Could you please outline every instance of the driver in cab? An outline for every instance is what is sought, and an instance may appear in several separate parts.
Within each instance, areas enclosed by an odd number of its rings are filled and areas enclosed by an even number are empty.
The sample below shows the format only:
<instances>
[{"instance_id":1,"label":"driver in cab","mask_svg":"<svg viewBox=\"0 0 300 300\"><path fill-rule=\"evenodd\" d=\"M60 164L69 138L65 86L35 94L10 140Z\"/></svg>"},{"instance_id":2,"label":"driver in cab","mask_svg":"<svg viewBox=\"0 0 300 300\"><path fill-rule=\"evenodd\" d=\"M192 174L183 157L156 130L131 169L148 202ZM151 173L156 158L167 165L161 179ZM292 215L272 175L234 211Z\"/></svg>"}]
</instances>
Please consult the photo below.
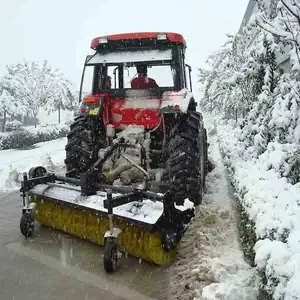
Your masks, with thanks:
<instances>
[{"instance_id":1,"label":"driver in cab","mask_svg":"<svg viewBox=\"0 0 300 300\"><path fill-rule=\"evenodd\" d=\"M153 88L157 88L158 86L155 80L147 76L147 65L143 64L140 64L136 66L138 76L131 81L131 88L134 89L142 89Z\"/></svg>"}]
</instances>

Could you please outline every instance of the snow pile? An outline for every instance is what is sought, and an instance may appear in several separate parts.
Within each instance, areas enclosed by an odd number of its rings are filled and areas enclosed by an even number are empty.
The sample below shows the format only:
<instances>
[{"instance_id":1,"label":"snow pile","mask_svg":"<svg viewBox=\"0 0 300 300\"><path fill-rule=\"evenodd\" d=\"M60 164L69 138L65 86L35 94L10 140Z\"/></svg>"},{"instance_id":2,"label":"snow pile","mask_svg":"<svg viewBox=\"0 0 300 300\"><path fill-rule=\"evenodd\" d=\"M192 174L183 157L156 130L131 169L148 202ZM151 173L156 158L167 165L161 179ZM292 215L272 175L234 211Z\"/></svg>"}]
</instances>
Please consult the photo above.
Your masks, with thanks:
<instances>
[{"instance_id":1,"label":"snow pile","mask_svg":"<svg viewBox=\"0 0 300 300\"><path fill-rule=\"evenodd\" d=\"M209 136L210 145L209 152L209 157L215 167L213 171L208 174L206 181L207 190L203 199L204 203L199 206L192 224L186 232L180 244L180 248L176 260L169 270L171 278L171 286L169 299L218 300L216 299L229 300L252 300L256 299L256 284L255 269L250 267L245 261L242 250L240 246L233 197L228 183L226 170L222 163L222 159L218 147L218 142L215 136ZM216 128L212 126L206 130L212 134L216 134Z\"/></svg>"},{"instance_id":2,"label":"snow pile","mask_svg":"<svg viewBox=\"0 0 300 300\"><path fill-rule=\"evenodd\" d=\"M206 300L214 300L218 299L235 300L241 299L246 300L253 300L257 297L255 288L255 270L250 268L244 261L243 253L239 250L234 250L218 257L208 260L211 267L210 272L213 274L215 283L213 283L203 288L202 297Z\"/></svg>"},{"instance_id":3,"label":"snow pile","mask_svg":"<svg viewBox=\"0 0 300 300\"><path fill-rule=\"evenodd\" d=\"M256 242L254 249L256 253L255 262L258 268L264 271L268 281L267 286L273 295L274 299L300 299L300 293L300 256L299 252L300 248L300 183L294 184L290 183L287 178L282 176L289 166L286 158L297 148L297 144L281 144L277 142L269 143L265 152L259 155L245 144L239 140L243 131L237 127L233 128L231 124L224 123L218 126L219 141L228 166L233 168L233 182L238 193L242 195L242 204L250 219L255 225Z\"/></svg>"},{"instance_id":4,"label":"snow pile","mask_svg":"<svg viewBox=\"0 0 300 300\"><path fill-rule=\"evenodd\" d=\"M36 148L29 150L24 151L20 150L4 150L0 151L0 191L9 191L20 188L20 183L22 179L23 172L28 172L30 168L36 166L41 165L45 167L49 171L55 171L56 174L63 169L65 156L65 152L66 138L59 139L49 142L40 143L36 145Z\"/></svg>"}]
</instances>

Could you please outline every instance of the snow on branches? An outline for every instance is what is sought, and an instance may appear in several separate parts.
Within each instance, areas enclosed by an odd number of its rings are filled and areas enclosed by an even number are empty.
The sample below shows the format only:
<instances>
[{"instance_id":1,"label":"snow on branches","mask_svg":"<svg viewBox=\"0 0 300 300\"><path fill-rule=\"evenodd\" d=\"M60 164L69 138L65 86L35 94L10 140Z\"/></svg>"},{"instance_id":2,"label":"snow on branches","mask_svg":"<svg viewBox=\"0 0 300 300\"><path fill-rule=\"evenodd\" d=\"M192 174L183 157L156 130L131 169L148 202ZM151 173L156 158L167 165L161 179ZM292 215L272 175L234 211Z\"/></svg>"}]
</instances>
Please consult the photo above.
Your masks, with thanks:
<instances>
[{"instance_id":1,"label":"snow on branches","mask_svg":"<svg viewBox=\"0 0 300 300\"><path fill-rule=\"evenodd\" d=\"M300 122L300 118L293 113L293 122L281 116L292 114L291 110L295 111L295 107L298 106L300 91L299 79L300 63L299 47L300 39L300 0L257 0L258 12L254 14L244 29L242 35L229 36L226 46L222 46L219 50L209 57L207 62L209 69L205 70L201 69L199 79L202 84L204 96L201 101L202 109L222 113L227 118L242 118L243 133L240 139L245 141L248 147L255 146L258 155L266 150L269 142L275 140L282 142L291 142L291 137L296 135L291 132L283 134L283 130L295 130ZM291 66L290 71L283 70L282 61L283 54ZM273 120L279 113L281 117L276 121ZM278 124L280 119L282 123Z\"/></svg>"},{"instance_id":2,"label":"snow on branches","mask_svg":"<svg viewBox=\"0 0 300 300\"><path fill-rule=\"evenodd\" d=\"M282 48L286 47L286 49L281 49L286 51L290 59L292 72L296 73L296 75L300 76L300 55L299 51L300 47L300 0L278 0L274 1L264 0L259 0L258 3L260 4L261 12L255 16L258 27L259 26L264 30L270 33L276 37ZM270 7L272 9L265 9ZM270 10L272 12L270 15Z\"/></svg>"},{"instance_id":3,"label":"snow on branches","mask_svg":"<svg viewBox=\"0 0 300 300\"><path fill-rule=\"evenodd\" d=\"M53 70L46 60L41 65L37 62L32 62L30 63L25 61L24 63L13 64L6 67L6 74L0 80L1 87L10 98L12 103L18 106L21 114L32 114L35 118L42 106L47 111L51 111L61 109L69 109L73 107L74 97L71 92L72 88L71 84L57 69Z\"/></svg>"},{"instance_id":4,"label":"snow on branches","mask_svg":"<svg viewBox=\"0 0 300 300\"><path fill-rule=\"evenodd\" d=\"M2 124L1 131L4 132L5 127L8 114L9 115L13 115L21 112L21 106L17 106L19 105L15 102L13 97L5 90L0 88L0 115L2 120Z\"/></svg>"}]
</instances>

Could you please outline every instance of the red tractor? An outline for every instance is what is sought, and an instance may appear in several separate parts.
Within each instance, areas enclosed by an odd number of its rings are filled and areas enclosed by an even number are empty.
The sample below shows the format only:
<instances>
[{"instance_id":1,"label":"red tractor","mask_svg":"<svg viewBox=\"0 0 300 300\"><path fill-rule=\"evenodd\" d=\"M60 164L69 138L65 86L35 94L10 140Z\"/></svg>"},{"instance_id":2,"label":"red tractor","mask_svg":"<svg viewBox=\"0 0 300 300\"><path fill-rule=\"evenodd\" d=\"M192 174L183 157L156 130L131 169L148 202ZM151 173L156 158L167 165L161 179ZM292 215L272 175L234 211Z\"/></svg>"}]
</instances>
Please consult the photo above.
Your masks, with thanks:
<instances>
[{"instance_id":1,"label":"red tractor","mask_svg":"<svg viewBox=\"0 0 300 300\"><path fill-rule=\"evenodd\" d=\"M208 145L202 115L196 111L196 102L192 94L191 69L185 62L186 42L180 34L170 33L146 32L104 36L93 39L91 45L95 53L86 57L80 91L80 112L71 126L66 147L66 176L59 176L48 172L41 166L31 169L22 182L23 210L20 226L23 235L28 236L33 233L35 216L34 210L37 209L36 219L41 223L105 246L104 251L104 267L107 272L113 272L122 250L157 264L163 264L171 262L175 255L177 246L194 215L194 206L201 204L208 167L207 149ZM117 224L114 228L113 218Z\"/></svg>"},{"instance_id":2,"label":"red tractor","mask_svg":"<svg viewBox=\"0 0 300 300\"><path fill-rule=\"evenodd\" d=\"M147 171L160 169L161 173L160 179L162 183L173 183L178 198L186 196L197 205L201 202L205 176L208 167L206 132L204 128L201 114L196 111L197 104L192 94L191 69L185 62L186 42L180 34L172 33L144 32L112 35L94 38L90 44L95 53L86 57L80 91L81 106L79 115L71 126L66 147L66 164L68 177L78 177L89 169L99 158L99 151L112 145L115 137L125 129L137 127L142 127L145 135L149 134L150 142L144 158L141 157L141 164ZM138 70L143 68L149 71L136 75L146 81L145 87L132 88L132 80ZM149 72L157 83L156 87L147 87L147 80L150 76ZM87 82L92 84L88 95L82 96L85 91L86 76L89 76ZM188 91L188 80L190 85ZM131 181L129 177L125 180Z\"/></svg>"}]
</instances>

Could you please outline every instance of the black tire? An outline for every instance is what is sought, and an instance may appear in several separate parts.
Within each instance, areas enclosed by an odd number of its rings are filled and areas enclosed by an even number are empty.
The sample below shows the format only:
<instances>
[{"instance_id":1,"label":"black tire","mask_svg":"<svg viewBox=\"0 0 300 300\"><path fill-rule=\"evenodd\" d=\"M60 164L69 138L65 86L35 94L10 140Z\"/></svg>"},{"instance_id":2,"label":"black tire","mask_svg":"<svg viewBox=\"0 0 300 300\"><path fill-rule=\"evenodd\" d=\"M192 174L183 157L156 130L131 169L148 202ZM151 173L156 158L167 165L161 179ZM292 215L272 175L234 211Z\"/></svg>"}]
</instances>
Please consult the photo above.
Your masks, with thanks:
<instances>
[{"instance_id":1,"label":"black tire","mask_svg":"<svg viewBox=\"0 0 300 300\"><path fill-rule=\"evenodd\" d=\"M112 273L116 270L118 258L117 257L118 251L118 247L116 244L112 243L107 243L106 245L105 243L104 253L104 257L103 261L104 265L104 268L107 273Z\"/></svg>"},{"instance_id":2,"label":"black tire","mask_svg":"<svg viewBox=\"0 0 300 300\"><path fill-rule=\"evenodd\" d=\"M186 197L196 205L201 204L203 191L205 182L205 148L206 146L204 140L205 135L201 113L195 112L191 112L188 114L183 116L170 132L170 138L168 146L168 158L166 164L166 173L168 181L172 181L172 188L175 193L176 201L177 204L182 204Z\"/></svg>"},{"instance_id":3,"label":"black tire","mask_svg":"<svg viewBox=\"0 0 300 300\"><path fill-rule=\"evenodd\" d=\"M34 219L33 215L29 213L26 213L22 215L20 222L20 230L21 232L26 238L29 237L33 236L34 230Z\"/></svg>"},{"instance_id":4,"label":"black tire","mask_svg":"<svg viewBox=\"0 0 300 300\"><path fill-rule=\"evenodd\" d=\"M78 116L70 127L70 131L67 136L68 140L66 147L65 145L66 155L65 163L66 165L66 177L75 177L79 178L81 173L85 172L98 158L98 152L100 148L104 148L106 144L105 128L101 119L96 117Z\"/></svg>"},{"instance_id":5,"label":"black tire","mask_svg":"<svg viewBox=\"0 0 300 300\"><path fill-rule=\"evenodd\" d=\"M207 132L205 128L204 132L205 146L205 175L206 175L214 169L213 164L209 161L208 156L208 150L209 144L207 140Z\"/></svg>"},{"instance_id":6,"label":"black tire","mask_svg":"<svg viewBox=\"0 0 300 300\"><path fill-rule=\"evenodd\" d=\"M33 167L29 170L28 175L29 178L34 178L41 177L47 174L47 170L42 166L37 166L39 167Z\"/></svg>"}]
</instances>

